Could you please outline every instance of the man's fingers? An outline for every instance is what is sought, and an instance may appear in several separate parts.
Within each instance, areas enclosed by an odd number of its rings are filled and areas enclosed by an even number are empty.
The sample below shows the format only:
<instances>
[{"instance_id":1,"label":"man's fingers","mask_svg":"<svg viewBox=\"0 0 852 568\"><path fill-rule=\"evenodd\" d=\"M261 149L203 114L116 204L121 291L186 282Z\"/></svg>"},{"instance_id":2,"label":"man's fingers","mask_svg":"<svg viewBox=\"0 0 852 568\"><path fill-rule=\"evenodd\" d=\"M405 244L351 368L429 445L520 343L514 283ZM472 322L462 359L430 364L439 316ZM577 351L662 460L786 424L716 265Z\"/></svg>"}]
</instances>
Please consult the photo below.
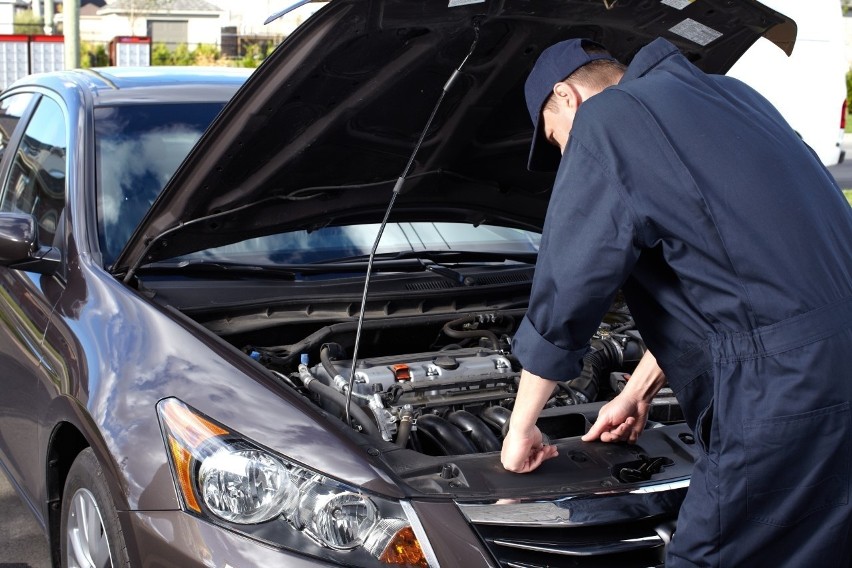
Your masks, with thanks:
<instances>
[{"instance_id":1,"label":"man's fingers","mask_svg":"<svg viewBox=\"0 0 852 568\"><path fill-rule=\"evenodd\" d=\"M550 459L559 454L557 450L554 446L546 445L538 449L533 451L523 471L528 472L538 468L544 460Z\"/></svg>"},{"instance_id":2,"label":"man's fingers","mask_svg":"<svg viewBox=\"0 0 852 568\"><path fill-rule=\"evenodd\" d=\"M638 435L635 431L634 426L636 422L635 418L630 417L625 420L626 421L607 431L602 432L600 436L601 441L605 442L624 441L634 441Z\"/></svg>"},{"instance_id":3,"label":"man's fingers","mask_svg":"<svg viewBox=\"0 0 852 568\"><path fill-rule=\"evenodd\" d=\"M599 416L588 432L581 438L584 441L593 441L600 438L601 434L605 432L610 425L609 421Z\"/></svg>"}]
</instances>

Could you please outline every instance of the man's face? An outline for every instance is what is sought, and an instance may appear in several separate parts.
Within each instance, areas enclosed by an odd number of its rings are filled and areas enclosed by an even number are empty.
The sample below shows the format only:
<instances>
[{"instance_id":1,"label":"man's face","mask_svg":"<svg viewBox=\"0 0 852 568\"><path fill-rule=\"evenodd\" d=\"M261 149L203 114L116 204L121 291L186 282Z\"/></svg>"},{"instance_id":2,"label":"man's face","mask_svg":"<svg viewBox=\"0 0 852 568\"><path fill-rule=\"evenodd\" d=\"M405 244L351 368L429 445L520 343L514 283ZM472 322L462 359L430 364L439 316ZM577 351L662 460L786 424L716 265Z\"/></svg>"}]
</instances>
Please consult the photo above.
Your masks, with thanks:
<instances>
[{"instance_id":1,"label":"man's face","mask_svg":"<svg viewBox=\"0 0 852 568\"><path fill-rule=\"evenodd\" d=\"M588 86L581 83L575 84L567 80L556 83L550 96L542 110L541 117L544 135L548 142L560 148L560 151L564 154L578 109L583 101L601 92L602 86ZM617 83L621 76L620 72L613 80L613 84Z\"/></svg>"},{"instance_id":2,"label":"man's face","mask_svg":"<svg viewBox=\"0 0 852 568\"><path fill-rule=\"evenodd\" d=\"M560 152L564 153L577 111L584 98L585 90L567 82L559 82L554 85L552 93L542 109L541 117L544 135L548 142L560 148Z\"/></svg>"},{"instance_id":3,"label":"man's face","mask_svg":"<svg viewBox=\"0 0 852 568\"><path fill-rule=\"evenodd\" d=\"M542 111L543 131L545 137L549 143L558 147L563 154L567 146L576 111L566 106L550 105L546 105Z\"/></svg>"}]
</instances>

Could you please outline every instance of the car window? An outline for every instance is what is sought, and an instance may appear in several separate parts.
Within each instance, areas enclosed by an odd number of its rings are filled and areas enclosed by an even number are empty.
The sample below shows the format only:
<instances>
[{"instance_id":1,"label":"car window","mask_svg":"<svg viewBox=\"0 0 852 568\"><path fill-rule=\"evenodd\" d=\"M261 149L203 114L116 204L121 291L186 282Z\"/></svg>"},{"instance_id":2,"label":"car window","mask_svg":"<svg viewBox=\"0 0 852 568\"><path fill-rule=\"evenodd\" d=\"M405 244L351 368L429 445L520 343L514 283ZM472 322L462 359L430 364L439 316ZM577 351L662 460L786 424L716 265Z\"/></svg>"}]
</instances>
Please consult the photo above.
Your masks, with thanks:
<instances>
[{"instance_id":1,"label":"car window","mask_svg":"<svg viewBox=\"0 0 852 568\"><path fill-rule=\"evenodd\" d=\"M99 241L105 264L109 265L118 255L136 227L197 140L225 103L183 103L139 104L98 108L95 112L95 130Z\"/></svg>"},{"instance_id":2,"label":"car window","mask_svg":"<svg viewBox=\"0 0 852 568\"><path fill-rule=\"evenodd\" d=\"M21 117L26 110L33 96L31 93L20 93L3 98L0 102L0 158L1 160L11 137Z\"/></svg>"},{"instance_id":3,"label":"car window","mask_svg":"<svg viewBox=\"0 0 852 568\"><path fill-rule=\"evenodd\" d=\"M57 102L47 97L42 97L24 132L23 136L14 156L9 175L4 185L0 207L2 211L32 214L37 220L39 227L39 238L42 243L52 243L65 201L66 157L67 151L65 116Z\"/></svg>"}]
</instances>

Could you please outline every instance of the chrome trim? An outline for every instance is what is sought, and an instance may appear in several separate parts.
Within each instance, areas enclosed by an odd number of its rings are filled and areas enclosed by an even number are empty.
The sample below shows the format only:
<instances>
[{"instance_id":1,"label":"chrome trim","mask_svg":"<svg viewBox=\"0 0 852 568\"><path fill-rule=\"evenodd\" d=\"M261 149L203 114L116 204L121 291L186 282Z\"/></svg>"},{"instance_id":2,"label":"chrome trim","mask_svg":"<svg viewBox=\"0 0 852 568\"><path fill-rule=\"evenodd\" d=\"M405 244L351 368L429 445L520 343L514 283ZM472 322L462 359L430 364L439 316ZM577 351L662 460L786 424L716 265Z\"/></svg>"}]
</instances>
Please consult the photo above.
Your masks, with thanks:
<instances>
[{"instance_id":1,"label":"chrome trim","mask_svg":"<svg viewBox=\"0 0 852 568\"><path fill-rule=\"evenodd\" d=\"M633 494L644 494L681 489L688 489L690 483L690 479L686 479L675 482L659 484L637 488L629 492Z\"/></svg>"},{"instance_id":2,"label":"chrome trim","mask_svg":"<svg viewBox=\"0 0 852 568\"><path fill-rule=\"evenodd\" d=\"M658 535L616 541L610 541L600 544L578 544L569 549L562 546L551 546L544 544L536 544L524 541L497 539L489 541L495 545L520 550L566 556L586 557L620 553L647 549L656 545L662 547L665 543Z\"/></svg>"},{"instance_id":3,"label":"chrome trim","mask_svg":"<svg viewBox=\"0 0 852 568\"><path fill-rule=\"evenodd\" d=\"M401 500L400 504L405 514L420 545L422 551L428 563L429 568L440 568L440 564L429 540L425 530L418 516L416 511L409 501Z\"/></svg>"},{"instance_id":4,"label":"chrome trim","mask_svg":"<svg viewBox=\"0 0 852 568\"><path fill-rule=\"evenodd\" d=\"M639 520L676 511L691 481L687 479L663 482L628 488L568 495L557 499L533 501L501 500L486 502L455 502L469 522L483 525L546 526L587 526Z\"/></svg>"}]
</instances>

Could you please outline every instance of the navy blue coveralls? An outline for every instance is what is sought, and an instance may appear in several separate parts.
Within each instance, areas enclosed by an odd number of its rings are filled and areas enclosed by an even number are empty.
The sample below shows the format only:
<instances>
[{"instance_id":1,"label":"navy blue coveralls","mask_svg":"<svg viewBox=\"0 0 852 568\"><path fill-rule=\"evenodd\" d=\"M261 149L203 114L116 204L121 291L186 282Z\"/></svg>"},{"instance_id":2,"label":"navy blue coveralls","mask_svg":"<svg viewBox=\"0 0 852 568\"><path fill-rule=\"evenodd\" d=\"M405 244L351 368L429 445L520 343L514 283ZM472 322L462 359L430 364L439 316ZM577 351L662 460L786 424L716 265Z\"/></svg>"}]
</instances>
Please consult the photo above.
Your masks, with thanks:
<instances>
[{"instance_id":1,"label":"navy blue coveralls","mask_svg":"<svg viewBox=\"0 0 852 568\"><path fill-rule=\"evenodd\" d=\"M526 370L549 379L566 380L579 376L582 354L619 288L623 289L640 333L664 370L702 449L667 557L667 566L848 566L851 558L850 470L852 455L852 211L829 173L773 107L755 91L735 79L702 73L665 40L658 39L638 52L620 83L581 103L550 199L528 313L515 337L514 350Z\"/></svg>"}]
</instances>

